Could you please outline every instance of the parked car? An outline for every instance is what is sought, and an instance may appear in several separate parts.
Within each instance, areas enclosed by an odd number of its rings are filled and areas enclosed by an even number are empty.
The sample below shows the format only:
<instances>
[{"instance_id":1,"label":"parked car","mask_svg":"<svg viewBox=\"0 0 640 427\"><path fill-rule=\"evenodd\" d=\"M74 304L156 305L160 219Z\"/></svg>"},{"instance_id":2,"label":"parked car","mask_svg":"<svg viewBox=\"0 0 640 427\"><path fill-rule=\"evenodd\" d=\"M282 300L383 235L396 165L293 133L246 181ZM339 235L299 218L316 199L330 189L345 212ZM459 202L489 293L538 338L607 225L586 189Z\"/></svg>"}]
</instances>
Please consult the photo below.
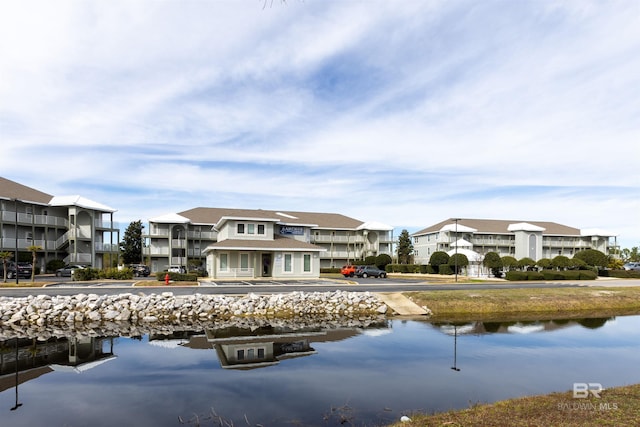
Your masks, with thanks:
<instances>
[{"instance_id":1,"label":"parked car","mask_svg":"<svg viewBox=\"0 0 640 427\"><path fill-rule=\"evenodd\" d=\"M62 268L58 269L57 268L55 275L58 277L71 277L74 271L78 269L83 269L86 267L79 265L68 265Z\"/></svg>"},{"instance_id":2,"label":"parked car","mask_svg":"<svg viewBox=\"0 0 640 427\"><path fill-rule=\"evenodd\" d=\"M341 269L341 274L345 277L353 277L355 274L356 268L354 265L348 264L349 265L344 265Z\"/></svg>"},{"instance_id":3,"label":"parked car","mask_svg":"<svg viewBox=\"0 0 640 427\"><path fill-rule=\"evenodd\" d=\"M623 265L625 270L636 271L640 271L640 262L629 262Z\"/></svg>"},{"instance_id":4,"label":"parked car","mask_svg":"<svg viewBox=\"0 0 640 427\"><path fill-rule=\"evenodd\" d=\"M166 270L169 272L177 273L186 274L187 271L185 267L183 266L168 266L170 267Z\"/></svg>"},{"instance_id":5,"label":"parked car","mask_svg":"<svg viewBox=\"0 0 640 427\"><path fill-rule=\"evenodd\" d=\"M367 277L386 278L387 274L385 270L382 270L375 266L361 266L356 270L355 275L358 277L365 278Z\"/></svg>"},{"instance_id":6,"label":"parked car","mask_svg":"<svg viewBox=\"0 0 640 427\"><path fill-rule=\"evenodd\" d=\"M148 277L150 274L150 269L147 265L141 264L133 264L128 267L132 270L135 277Z\"/></svg>"},{"instance_id":7,"label":"parked car","mask_svg":"<svg viewBox=\"0 0 640 427\"><path fill-rule=\"evenodd\" d=\"M11 261L7 263L7 278L10 279L16 278L16 276L19 278L31 278L32 274L32 264L25 262L18 262L16 267L16 263ZM0 275L4 276L4 269L0 263Z\"/></svg>"}]
</instances>

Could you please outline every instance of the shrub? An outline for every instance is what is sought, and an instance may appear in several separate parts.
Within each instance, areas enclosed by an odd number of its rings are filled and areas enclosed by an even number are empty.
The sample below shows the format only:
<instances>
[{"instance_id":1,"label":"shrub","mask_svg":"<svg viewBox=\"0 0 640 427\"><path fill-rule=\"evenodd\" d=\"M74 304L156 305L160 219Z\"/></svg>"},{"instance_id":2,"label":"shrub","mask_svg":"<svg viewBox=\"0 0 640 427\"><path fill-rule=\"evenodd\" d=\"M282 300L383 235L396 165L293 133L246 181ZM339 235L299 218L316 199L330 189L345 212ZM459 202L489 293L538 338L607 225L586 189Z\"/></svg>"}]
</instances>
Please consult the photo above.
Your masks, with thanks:
<instances>
[{"instance_id":1,"label":"shrub","mask_svg":"<svg viewBox=\"0 0 640 427\"><path fill-rule=\"evenodd\" d=\"M435 268L433 269L438 269L440 265L443 265L448 264L450 256L445 252L441 251L436 251L431 255L429 263L431 265Z\"/></svg>"},{"instance_id":2,"label":"shrub","mask_svg":"<svg viewBox=\"0 0 640 427\"><path fill-rule=\"evenodd\" d=\"M380 254L376 257L375 261L375 265L379 268L384 270L388 264L392 263L392 259L390 255L386 254Z\"/></svg>"},{"instance_id":3,"label":"shrub","mask_svg":"<svg viewBox=\"0 0 640 427\"><path fill-rule=\"evenodd\" d=\"M169 273L165 272L159 272L155 274L158 281L164 281L166 274L169 274L170 281L197 281L197 275L190 273L186 274L170 272Z\"/></svg>"},{"instance_id":4,"label":"shrub","mask_svg":"<svg viewBox=\"0 0 640 427\"><path fill-rule=\"evenodd\" d=\"M565 275L561 272L556 270L543 270L541 273L543 274L544 280L563 280L565 279Z\"/></svg>"},{"instance_id":5,"label":"shrub","mask_svg":"<svg viewBox=\"0 0 640 427\"><path fill-rule=\"evenodd\" d=\"M450 265L446 264L442 264L438 266L438 274L445 275L451 275L454 273Z\"/></svg>"},{"instance_id":6,"label":"shrub","mask_svg":"<svg viewBox=\"0 0 640 427\"><path fill-rule=\"evenodd\" d=\"M596 279L598 275L593 271L589 270L580 270L579 272L580 274L579 279L582 280L594 280ZM640 274L637 275L640 277Z\"/></svg>"},{"instance_id":7,"label":"shrub","mask_svg":"<svg viewBox=\"0 0 640 427\"><path fill-rule=\"evenodd\" d=\"M599 270L598 275L604 277L627 278L640 278L640 271L620 270Z\"/></svg>"},{"instance_id":8,"label":"shrub","mask_svg":"<svg viewBox=\"0 0 640 427\"><path fill-rule=\"evenodd\" d=\"M57 269L62 268L65 266L65 262L62 260L58 259L54 259L47 262L46 267L46 271L49 272L55 272Z\"/></svg>"},{"instance_id":9,"label":"shrub","mask_svg":"<svg viewBox=\"0 0 640 427\"><path fill-rule=\"evenodd\" d=\"M603 252L593 249L586 249L575 253L574 258L579 259L586 263L587 265L592 266L599 267L603 267L607 266L609 261L607 256Z\"/></svg>"},{"instance_id":10,"label":"shrub","mask_svg":"<svg viewBox=\"0 0 640 427\"><path fill-rule=\"evenodd\" d=\"M321 275L323 273L327 274L336 273L340 274L341 270L340 268L336 268L324 267L326 268L321 268L320 271ZM164 278L163 279L164 281Z\"/></svg>"},{"instance_id":11,"label":"shrub","mask_svg":"<svg viewBox=\"0 0 640 427\"><path fill-rule=\"evenodd\" d=\"M528 273L519 271L513 270L507 272L505 276L506 280L513 281L522 281L527 280L527 274Z\"/></svg>"},{"instance_id":12,"label":"shrub","mask_svg":"<svg viewBox=\"0 0 640 427\"><path fill-rule=\"evenodd\" d=\"M535 281L544 280L544 277L542 273L537 271L528 271L526 272L527 276L527 280Z\"/></svg>"}]
</instances>

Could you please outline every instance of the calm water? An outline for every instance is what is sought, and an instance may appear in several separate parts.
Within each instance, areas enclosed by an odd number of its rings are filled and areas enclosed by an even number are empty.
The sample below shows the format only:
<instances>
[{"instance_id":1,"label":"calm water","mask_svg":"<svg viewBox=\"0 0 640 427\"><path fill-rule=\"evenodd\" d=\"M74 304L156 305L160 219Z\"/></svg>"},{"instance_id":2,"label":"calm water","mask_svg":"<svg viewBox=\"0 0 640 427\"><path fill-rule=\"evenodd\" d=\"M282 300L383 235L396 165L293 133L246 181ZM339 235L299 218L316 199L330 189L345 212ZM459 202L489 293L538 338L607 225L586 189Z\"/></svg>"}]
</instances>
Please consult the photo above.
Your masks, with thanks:
<instances>
[{"instance_id":1,"label":"calm water","mask_svg":"<svg viewBox=\"0 0 640 427\"><path fill-rule=\"evenodd\" d=\"M605 319L564 320L537 322L434 324L427 321L384 321L367 328L308 328L296 331L277 327L209 329L179 332L170 335L148 334L136 338L100 337L79 340L60 338L40 342L29 339L19 339L19 384L16 390L15 339L3 342L0 402L1 426L105 426L124 425L147 426L220 425L219 417L235 426L324 425L383 425L411 412L429 412L468 407L470 403L494 401L519 396L571 390L574 382L600 382L605 388L640 382L640 315Z\"/></svg>"}]
</instances>

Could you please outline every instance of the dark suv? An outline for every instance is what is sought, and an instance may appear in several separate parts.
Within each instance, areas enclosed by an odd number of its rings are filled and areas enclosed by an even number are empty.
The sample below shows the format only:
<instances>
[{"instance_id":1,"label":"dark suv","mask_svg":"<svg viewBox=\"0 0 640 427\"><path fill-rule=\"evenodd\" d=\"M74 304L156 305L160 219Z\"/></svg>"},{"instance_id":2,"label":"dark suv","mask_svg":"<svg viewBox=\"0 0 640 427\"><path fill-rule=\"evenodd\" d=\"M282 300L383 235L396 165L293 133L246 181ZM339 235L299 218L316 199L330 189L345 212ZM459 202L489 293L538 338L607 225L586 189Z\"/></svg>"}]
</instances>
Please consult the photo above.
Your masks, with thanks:
<instances>
[{"instance_id":1,"label":"dark suv","mask_svg":"<svg viewBox=\"0 0 640 427\"><path fill-rule=\"evenodd\" d=\"M31 278L32 274L32 264L25 262L18 262L16 270L16 263L12 262L7 262L7 278L12 279L16 277L16 273L18 278ZM4 276L4 269L0 263L0 274Z\"/></svg>"},{"instance_id":2,"label":"dark suv","mask_svg":"<svg viewBox=\"0 0 640 427\"><path fill-rule=\"evenodd\" d=\"M135 277L148 277L150 273L150 268L147 266L143 264L133 264L128 267L132 270Z\"/></svg>"},{"instance_id":3,"label":"dark suv","mask_svg":"<svg viewBox=\"0 0 640 427\"><path fill-rule=\"evenodd\" d=\"M382 278L386 278L387 274L386 271L380 269L375 266L361 266L356 269L355 274L358 277L364 278L371 277Z\"/></svg>"}]
</instances>

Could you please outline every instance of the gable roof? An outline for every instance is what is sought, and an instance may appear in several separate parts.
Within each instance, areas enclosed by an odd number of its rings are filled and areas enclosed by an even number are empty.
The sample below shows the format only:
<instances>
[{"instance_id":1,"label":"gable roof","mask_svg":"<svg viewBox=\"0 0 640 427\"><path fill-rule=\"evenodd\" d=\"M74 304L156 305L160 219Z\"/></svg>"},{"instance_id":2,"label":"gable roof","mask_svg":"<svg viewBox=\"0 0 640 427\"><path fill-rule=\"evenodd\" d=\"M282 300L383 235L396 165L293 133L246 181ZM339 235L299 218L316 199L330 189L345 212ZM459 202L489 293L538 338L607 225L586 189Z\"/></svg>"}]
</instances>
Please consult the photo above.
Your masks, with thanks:
<instances>
[{"instance_id":1,"label":"gable roof","mask_svg":"<svg viewBox=\"0 0 640 427\"><path fill-rule=\"evenodd\" d=\"M9 199L9 200L16 199L23 202L42 204L47 204L52 200L53 196L30 187L18 183L2 177L0 177L0 198Z\"/></svg>"},{"instance_id":2,"label":"gable roof","mask_svg":"<svg viewBox=\"0 0 640 427\"><path fill-rule=\"evenodd\" d=\"M198 207L186 211L180 212L178 214L189 219L194 224L204 224L213 225L218 223L222 219L252 219L257 218L276 222L282 224L311 226L315 228L340 229L350 230L360 228L365 222L339 214L333 213L302 212L296 211L282 211L255 209L243 209ZM387 228L375 228L375 230L382 229Z\"/></svg>"},{"instance_id":3,"label":"gable roof","mask_svg":"<svg viewBox=\"0 0 640 427\"><path fill-rule=\"evenodd\" d=\"M307 251L312 251L321 252L327 249L303 241L275 235L273 240L269 240L229 239L210 244L201 252L205 253L214 250L268 250Z\"/></svg>"},{"instance_id":4,"label":"gable roof","mask_svg":"<svg viewBox=\"0 0 640 427\"><path fill-rule=\"evenodd\" d=\"M458 232L463 232L461 226L468 227L477 230L476 233L483 234L483 233L498 234L513 234L510 230L510 226L526 224L530 226L537 227L545 229L544 234L549 235L580 236L581 233L579 229L553 222L537 221L507 220L483 219L472 219L464 218L458 220ZM438 232L448 225L455 224L455 219L451 218L416 232L411 236L418 236Z\"/></svg>"},{"instance_id":5,"label":"gable roof","mask_svg":"<svg viewBox=\"0 0 640 427\"><path fill-rule=\"evenodd\" d=\"M53 197L49 203L52 206L76 206L97 211L108 212L115 212L116 210L102 204L78 195L74 195L70 196L57 196Z\"/></svg>"}]
</instances>

